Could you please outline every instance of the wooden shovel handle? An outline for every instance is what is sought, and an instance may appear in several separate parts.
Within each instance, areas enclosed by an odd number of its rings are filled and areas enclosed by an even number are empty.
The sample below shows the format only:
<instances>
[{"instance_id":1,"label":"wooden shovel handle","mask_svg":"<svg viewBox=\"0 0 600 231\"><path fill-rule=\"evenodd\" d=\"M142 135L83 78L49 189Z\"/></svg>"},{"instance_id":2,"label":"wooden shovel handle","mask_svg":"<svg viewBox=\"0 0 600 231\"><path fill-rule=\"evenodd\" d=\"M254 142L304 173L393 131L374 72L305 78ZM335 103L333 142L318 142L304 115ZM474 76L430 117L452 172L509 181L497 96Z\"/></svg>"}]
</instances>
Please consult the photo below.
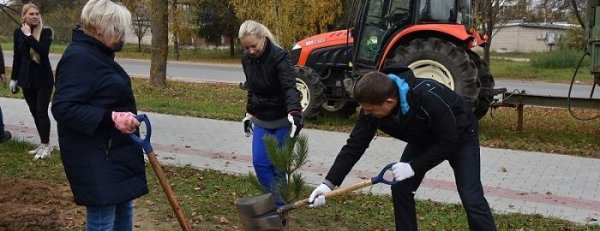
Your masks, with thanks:
<instances>
[{"instance_id":1,"label":"wooden shovel handle","mask_svg":"<svg viewBox=\"0 0 600 231\"><path fill-rule=\"evenodd\" d=\"M178 202L176 199L172 189L168 182L164 172L158 161L155 152L150 152L152 153L147 153L148 158L161 186L167 197L181 227L185 231L189 231L190 228Z\"/></svg>"},{"instance_id":2,"label":"wooden shovel handle","mask_svg":"<svg viewBox=\"0 0 600 231\"><path fill-rule=\"evenodd\" d=\"M367 179L354 184L336 189L324 194L325 198L328 198L348 193L349 192L359 189L370 186L373 184L371 179ZM309 202L309 198L308 198L301 200L294 203L290 206L286 206L278 209L278 213L286 212L297 208L303 207L310 204Z\"/></svg>"},{"instance_id":3,"label":"wooden shovel handle","mask_svg":"<svg viewBox=\"0 0 600 231\"><path fill-rule=\"evenodd\" d=\"M167 197L174 212L181 227L185 231L191 230L184 215L181 210L180 206L176 199L172 189L170 186L162 168L160 165L151 145L150 140L152 132L151 124L148 118L145 114L140 114L135 116L138 121L146 124L146 135L143 139L137 136L135 133L129 134L129 136L132 140L141 145L148 158L161 186Z\"/></svg>"}]
</instances>

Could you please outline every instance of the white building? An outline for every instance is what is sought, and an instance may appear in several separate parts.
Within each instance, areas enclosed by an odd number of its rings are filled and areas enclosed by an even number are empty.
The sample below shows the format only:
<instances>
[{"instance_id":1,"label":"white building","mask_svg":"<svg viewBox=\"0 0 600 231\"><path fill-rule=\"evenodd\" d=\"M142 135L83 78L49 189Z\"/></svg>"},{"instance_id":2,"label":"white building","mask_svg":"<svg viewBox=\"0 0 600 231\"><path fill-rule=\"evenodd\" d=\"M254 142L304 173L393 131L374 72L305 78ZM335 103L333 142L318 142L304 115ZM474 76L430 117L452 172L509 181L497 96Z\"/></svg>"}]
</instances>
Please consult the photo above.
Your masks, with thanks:
<instances>
[{"instance_id":1,"label":"white building","mask_svg":"<svg viewBox=\"0 0 600 231\"><path fill-rule=\"evenodd\" d=\"M519 52L543 52L552 50L556 46L560 39L564 37L567 31L567 29L577 25L558 23L531 23L519 22L517 23L509 23L497 28L493 38L491 48L492 51Z\"/></svg>"}]
</instances>

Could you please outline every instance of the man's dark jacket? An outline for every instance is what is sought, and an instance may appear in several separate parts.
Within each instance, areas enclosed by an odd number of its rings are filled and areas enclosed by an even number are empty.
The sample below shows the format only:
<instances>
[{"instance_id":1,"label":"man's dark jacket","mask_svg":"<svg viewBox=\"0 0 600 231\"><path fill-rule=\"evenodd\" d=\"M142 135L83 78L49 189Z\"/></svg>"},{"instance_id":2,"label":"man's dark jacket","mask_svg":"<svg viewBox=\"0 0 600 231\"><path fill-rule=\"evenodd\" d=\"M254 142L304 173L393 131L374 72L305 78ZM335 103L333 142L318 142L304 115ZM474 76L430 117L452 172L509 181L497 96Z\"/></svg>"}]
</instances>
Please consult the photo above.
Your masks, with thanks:
<instances>
[{"instance_id":1,"label":"man's dark jacket","mask_svg":"<svg viewBox=\"0 0 600 231\"><path fill-rule=\"evenodd\" d=\"M40 37L39 41L34 38L33 35L27 36L24 35L20 28L16 28L13 36L14 52L14 56L11 77L12 80L17 80L20 87L32 89L47 88L53 87L54 81L51 64L48 58L50 46L52 42L52 30L49 28L43 28ZM40 64L31 59L30 48L32 48L39 54L40 60Z\"/></svg>"},{"instance_id":2,"label":"man's dark jacket","mask_svg":"<svg viewBox=\"0 0 600 231\"><path fill-rule=\"evenodd\" d=\"M268 121L287 117L287 112L294 111L302 111L300 104L300 94L296 87L296 81L293 72L293 66L290 61L287 53L281 48L271 43L267 37L263 54L257 58L253 58L246 54L242 55L242 62L243 68L246 78L246 82L248 90L246 111L261 120Z\"/></svg>"},{"instance_id":3,"label":"man's dark jacket","mask_svg":"<svg viewBox=\"0 0 600 231\"><path fill-rule=\"evenodd\" d=\"M366 115L361 111L357 122L346 144L341 150L329 172L325 178L335 185L339 186L347 174L364 153L379 129L393 137L411 144L424 148L424 152L411 161L410 165L417 174L426 172L440 163L458 150L462 143L462 137L477 127L477 122L467 101L447 87L433 80L416 78L409 68L394 66L383 70L384 73L394 73L406 80L410 87L407 97L410 109L406 115L402 115L399 105L387 116L381 119ZM400 154L402 150L388 150ZM388 160L392 162L398 160Z\"/></svg>"},{"instance_id":4,"label":"man's dark jacket","mask_svg":"<svg viewBox=\"0 0 600 231\"><path fill-rule=\"evenodd\" d=\"M74 29L72 42L67 48L57 66L56 90L53 98L52 113L57 122L60 150L64 168L77 204L89 206L101 206L112 205L128 201L148 193L142 149L127 136L115 129L110 115L112 111L129 112L137 113L129 76L113 59L114 52L94 38L85 34L80 30Z\"/></svg>"}]
</instances>

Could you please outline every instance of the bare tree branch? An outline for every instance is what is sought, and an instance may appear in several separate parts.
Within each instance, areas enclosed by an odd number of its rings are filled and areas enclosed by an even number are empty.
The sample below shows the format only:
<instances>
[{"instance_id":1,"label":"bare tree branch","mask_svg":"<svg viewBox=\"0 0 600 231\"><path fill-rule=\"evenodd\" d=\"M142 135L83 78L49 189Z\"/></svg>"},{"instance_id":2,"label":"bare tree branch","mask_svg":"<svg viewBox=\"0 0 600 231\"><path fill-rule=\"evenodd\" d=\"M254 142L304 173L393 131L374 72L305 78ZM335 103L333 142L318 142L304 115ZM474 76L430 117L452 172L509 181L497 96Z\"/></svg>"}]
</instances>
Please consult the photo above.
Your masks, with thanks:
<instances>
[{"instance_id":1,"label":"bare tree branch","mask_svg":"<svg viewBox=\"0 0 600 231\"><path fill-rule=\"evenodd\" d=\"M578 7L578 6L575 0L570 0L571 4L573 8L573 10L577 20L581 26L582 29L585 30L586 30L586 26L584 22L581 17Z\"/></svg>"}]
</instances>

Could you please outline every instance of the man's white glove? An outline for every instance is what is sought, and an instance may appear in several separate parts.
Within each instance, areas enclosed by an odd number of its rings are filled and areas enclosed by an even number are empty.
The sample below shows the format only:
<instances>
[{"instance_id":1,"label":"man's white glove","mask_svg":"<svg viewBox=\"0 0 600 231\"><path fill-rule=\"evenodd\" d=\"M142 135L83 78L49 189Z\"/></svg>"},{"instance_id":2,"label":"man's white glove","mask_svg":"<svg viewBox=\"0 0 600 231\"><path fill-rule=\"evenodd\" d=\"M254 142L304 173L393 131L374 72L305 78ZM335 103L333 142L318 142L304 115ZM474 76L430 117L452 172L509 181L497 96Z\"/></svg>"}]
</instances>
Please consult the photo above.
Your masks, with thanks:
<instances>
[{"instance_id":1,"label":"man's white glove","mask_svg":"<svg viewBox=\"0 0 600 231\"><path fill-rule=\"evenodd\" d=\"M242 120L243 124L243 128L247 138L248 137L253 134L253 126L251 121L251 118L253 118L253 116L251 114L247 113L246 112L244 119Z\"/></svg>"},{"instance_id":2,"label":"man's white glove","mask_svg":"<svg viewBox=\"0 0 600 231\"><path fill-rule=\"evenodd\" d=\"M13 94L18 92L17 80L11 80L10 85L9 84L10 89Z\"/></svg>"},{"instance_id":3,"label":"man's white glove","mask_svg":"<svg viewBox=\"0 0 600 231\"><path fill-rule=\"evenodd\" d=\"M411 177L415 175L415 173L410 164L403 162L399 162L391 166L392 171L395 181L401 181Z\"/></svg>"},{"instance_id":4,"label":"man's white glove","mask_svg":"<svg viewBox=\"0 0 600 231\"><path fill-rule=\"evenodd\" d=\"M311 208L320 206L325 204L326 200L324 194L332 191L332 189L328 186L323 183L314 189L309 198L309 203L312 203L308 206Z\"/></svg>"}]
</instances>

